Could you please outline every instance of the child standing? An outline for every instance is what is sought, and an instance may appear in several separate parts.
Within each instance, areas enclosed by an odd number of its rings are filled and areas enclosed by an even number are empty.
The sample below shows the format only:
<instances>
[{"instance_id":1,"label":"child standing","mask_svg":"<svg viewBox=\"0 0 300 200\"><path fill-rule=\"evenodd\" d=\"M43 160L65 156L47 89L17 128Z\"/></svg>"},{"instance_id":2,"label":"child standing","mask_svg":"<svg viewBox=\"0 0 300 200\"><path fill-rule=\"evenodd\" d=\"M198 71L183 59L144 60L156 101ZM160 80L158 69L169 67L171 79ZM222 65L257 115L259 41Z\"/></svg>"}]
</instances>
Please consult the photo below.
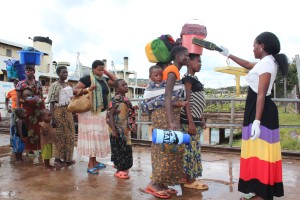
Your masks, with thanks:
<instances>
[{"instance_id":1,"label":"child standing","mask_svg":"<svg viewBox=\"0 0 300 200\"><path fill-rule=\"evenodd\" d=\"M165 107L165 96L166 80L162 81L163 74L163 70L161 66L157 65L154 65L149 68L149 74L150 82L146 88L145 90L144 97L145 98L142 103L142 107L143 111L151 112L158 108L162 108ZM174 87L173 91L173 95L171 100L172 106L177 107L182 107L186 106L188 102L186 101L180 101L184 94L181 89L183 89L183 86L179 83L181 82L177 82Z\"/></svg>"},{"instance_id":2,"label":"child standing","mask_svg":"<svg viewBox=\"0 0 300 200\"><path fill-rule=\"evenodd\" d=\"M17 128L16 131L15 135L13 137L13 152L15 153L16 161L23 161L22 154L25 148L25 143L26 143L25 139L28 135L28 133L25 120L26 116L26 110L22 108L16 108L15 110L15 114L17 118L16 123Z\"/></svg>"},{"instance_id":3,"label":"child standing","mask_svg":"<svg viewBox=\"0 0 300 200\"><path fill-rule=\"evenodd\" d=\"M185 182L184 187L195 189L208 189L208 185L196 179L202 175L201 151L200 136L202 129L206 128L206 124L203 118L202 114L206 104L203 85L202 84L195 75L195 73L200 71L201 67L201 59L200 55L196 54L189 54L190 60L188 66L188 70L182 79L182 83L185 85L186 91L186 100L191 103L187 105L186 108L181 110L180 120L182 131L190 133L190 144L185 144L184 165L185 178L181 182Z\"/></svg>"},{"instance_id":4,"label":"child standing","mask_svg":"<svg viewBox=\"0 0 300 200\"><path fill-rule=\"evenodd\" d=\"M50 159L52 156L52 143L56 142L55 141L55 131L51 124L51 122L52 116L50 111L46 109L44 109L40 111L42 122L39 123L41 127L40 133L41 139L41 149L42 157L44 161L45 168L51 170L55 169L54 168L54 167L50 165Z\"/></svg>"},{"instance_id":5,"label":"child standing","mask_svg":"<svg viewBox=\"0 0 300 200\"><path fill-rule=\"evenodd\" d=\"M128 91L128 87L126 82L122 79L117 79L115 82L115 95L112 99L109 109L108 115L109 119L108 123L109 127L111 147L111 160L117 170L114 175L115 177L125 179L130 178L128 171L133 165L132 149L131 142L131 133L135 128L135 109L132 105L130 101L125 95Z\"/></svg>"}]
</instances>

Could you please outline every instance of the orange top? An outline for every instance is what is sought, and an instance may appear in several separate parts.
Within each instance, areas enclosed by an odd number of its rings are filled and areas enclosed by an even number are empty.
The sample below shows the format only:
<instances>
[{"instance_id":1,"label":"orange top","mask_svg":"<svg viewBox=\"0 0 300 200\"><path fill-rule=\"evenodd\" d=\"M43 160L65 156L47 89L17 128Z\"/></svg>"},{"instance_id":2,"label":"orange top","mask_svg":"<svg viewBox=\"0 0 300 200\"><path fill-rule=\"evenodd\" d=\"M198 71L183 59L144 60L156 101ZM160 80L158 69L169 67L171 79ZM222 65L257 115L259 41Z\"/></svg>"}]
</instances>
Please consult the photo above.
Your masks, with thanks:
<instances>
[{"instance_id":1,"label":"orange top","mask_svg":"<svg viewBox=\"0 0 300 200\"><path fill-rule=\"evenodd\" d=\"M168 74L170 73L174 73L176 77L176 80L180 80L180 74L178 68L174 65L169 65L168 67L164 69L163 74L163 80L167 80Z\"/></svg>"},{"instance_id":2,"label":"orange top","mask_svg":"<svg viewBox=\"0 0 300 200\"><path fill-rule=\"evenodd\" d=\"M17 94L16 89L12 89L14 90L9 91L6 97L7 99L11 99L12 103L11 107L14 108L18 107L17 106L16 104L17 98Z\"/></svg>"}]
</instances>

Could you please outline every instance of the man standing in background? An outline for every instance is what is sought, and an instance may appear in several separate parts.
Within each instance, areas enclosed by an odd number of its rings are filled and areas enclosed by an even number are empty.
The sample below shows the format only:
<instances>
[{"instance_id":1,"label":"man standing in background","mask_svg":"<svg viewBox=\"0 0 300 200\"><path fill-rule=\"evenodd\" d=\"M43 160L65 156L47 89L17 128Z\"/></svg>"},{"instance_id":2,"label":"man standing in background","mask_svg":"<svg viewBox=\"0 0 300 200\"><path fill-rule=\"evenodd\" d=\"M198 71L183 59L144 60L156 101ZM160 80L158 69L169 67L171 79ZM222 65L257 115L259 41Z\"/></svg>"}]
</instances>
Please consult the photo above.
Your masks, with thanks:
<instances>
[{"instance_id":1,"label":"man standing in background","mask_svg":"<svg viewBox=\"0 0 300 200\"><path fill-rule=\"evenodd\" d=\"M17 97L16 86L19 81L18 79L14 79L13 82L14 82L14 86L15 88L7 93L7 95L5 101L6 111L7 109L8 113L11 113L10 118L10 146L12 146L13 135L14 135L16 131L15 122L15 115L14 111L17 106L16 105ZM9 106L9 102L11 98L11 106Z\"/></svg>"}]
</instances>

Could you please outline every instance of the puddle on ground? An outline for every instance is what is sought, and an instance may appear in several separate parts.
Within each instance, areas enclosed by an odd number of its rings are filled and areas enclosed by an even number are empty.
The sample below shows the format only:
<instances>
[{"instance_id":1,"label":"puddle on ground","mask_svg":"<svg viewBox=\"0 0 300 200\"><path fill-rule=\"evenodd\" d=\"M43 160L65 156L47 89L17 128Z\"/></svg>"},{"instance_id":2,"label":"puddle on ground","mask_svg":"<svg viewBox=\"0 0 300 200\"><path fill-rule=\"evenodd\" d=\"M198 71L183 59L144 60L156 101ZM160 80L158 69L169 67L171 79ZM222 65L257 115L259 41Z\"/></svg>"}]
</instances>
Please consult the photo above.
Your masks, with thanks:
<instances>
[{"instance_id":1,"label":"puddle on ground","mask_svg":"<svg viewBox=\"0 0 300 200\"><path fill-rule=\"evenodd\" d=\"M11 197L15 196L15 192L11 191L7 191L5 192L0 192L0 197Z\"/></svg>"}]
</instances>

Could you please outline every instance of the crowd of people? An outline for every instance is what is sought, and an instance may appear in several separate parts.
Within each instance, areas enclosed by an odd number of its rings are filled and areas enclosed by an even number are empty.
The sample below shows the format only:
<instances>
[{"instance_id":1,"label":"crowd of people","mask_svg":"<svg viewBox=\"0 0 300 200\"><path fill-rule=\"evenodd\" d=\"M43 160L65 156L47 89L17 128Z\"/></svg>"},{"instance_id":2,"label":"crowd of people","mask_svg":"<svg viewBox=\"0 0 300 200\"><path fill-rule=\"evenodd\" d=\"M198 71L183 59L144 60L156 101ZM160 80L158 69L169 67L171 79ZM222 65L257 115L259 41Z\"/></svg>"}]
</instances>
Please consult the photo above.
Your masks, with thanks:
<instances>
[{"instance_id":1,"label":"crowd of people","mask_svg":"<svg viewBox=\"0 0 300 200\"><path fill-rule=\"evenodd\" d=\"M90 157L87 166L87 174L99 174L100 169L107 166L96 159L107 157L110 153L116 171L114 177L122 179L130 178L129 172L133 164L133 155L131 143L131 132L135 130L135 114L137 109L126 96L128 86L125 80L119 79L113 74L106 70L103 61L95 60L92 64L92 70L90 74L81 78L74 88L66 82L68 75L67 67L58 67L56 71L59 79L50 86L48 97L50 105L50 110L45 109L45 101L42 95L41 83L34 78L35 66L25 66L26 80L16 82L16 104L12 104L11 144L17 161L22 161L22 154L24 150L36 158L40 149L46 170L51 170L74 165L73 154L75 143L75 129L73 117L67 108L73 95L79 96L92 92L92 110L78 114L78 141L77 146L78 154ZM186 144L167 143L159 144L152 143L151 149L152 171L149 182L144 191L158 198L170 198L178 192L169 186L180 184L187 188L206 190L210 187L199 179L202 175L202 169L200 135L206 127L202 114L206 104L203 84L198 80L197 75L201 68L201 55L189 53L187 48L179 45L172 48L170 61L151 66L149 70L150 82L145 91L142 109L150 114L153 129L176 130L190 134L190 142ZM287 72L288 65L286 56L280 53L280 43L275 34L268 32L263 32L255 38L253 48L254 57L261 60L257 63L252 63L232 55L226 47L221 47L221 54L231 59L243 67L250 70L247 79L249 86L243 126L240 167L240 176L238 186L238 191L247 194L240 199L271 199L275 196L279 197L284 195L282 179L282 168L279 135L278 114L277 108L270 97L272 86L279 68L284 76ZM183 66L187 66L186 73L181 77L179 72ZM8 108L8 100L14 95L10 92L7 97L6 105ZM110 87L115 88L115 95L111 96ZM55 158L54 166L50 165L50 158Z\"/></svg>"}]
</instances>

